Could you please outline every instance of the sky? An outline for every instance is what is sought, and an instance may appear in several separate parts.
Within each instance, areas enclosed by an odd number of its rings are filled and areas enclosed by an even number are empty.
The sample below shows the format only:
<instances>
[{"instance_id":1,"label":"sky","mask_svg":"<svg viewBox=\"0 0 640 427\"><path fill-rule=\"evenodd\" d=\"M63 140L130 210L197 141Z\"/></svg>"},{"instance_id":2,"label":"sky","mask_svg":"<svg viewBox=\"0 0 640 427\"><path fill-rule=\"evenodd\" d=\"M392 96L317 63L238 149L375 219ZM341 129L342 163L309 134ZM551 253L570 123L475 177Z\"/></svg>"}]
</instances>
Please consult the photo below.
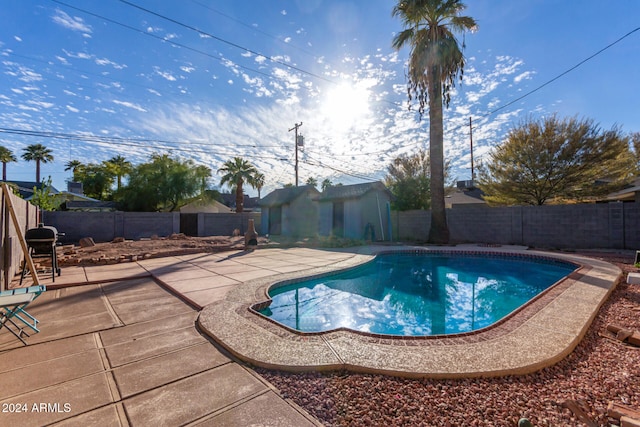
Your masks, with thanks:
<instances>
[{"instance_id":1,"label":"sky","mask_svg":"<svg viewBox=\"0 0 640 427\"><path fill-rule=\"evenodd\" d=\"M50 177L57 190L65 190L72 173L64 168L70 160L96 164L121 154L135 165L149 160L151 154L168 154L212 169L211 187L222 190L217 169L236 155L252 162L267 178L260 195L295 181L295 124L304 141L298 152L300 186L309 178L351 184L383 179L393 158L428 148L428 114L420 120L416 106L408 108L405 76L409 49L393 50L391 43L403 24L390 14L395 2L390 0L100 0L0 0L0 144L13 152L19 161L7 164L7 180L35 181L35 164L21 159L25 146L41 143L51 150L55 161L41 165L41 178ZM625 133L640 132L640 1L468 0L464 13L478 22L477 32L457 35L466 59L463 82L455 87L449 107L444 111L445 155L457 180L471 179L471 137L475 166L487 158L492 148L502 143L509 130L526 120L551 115L592 119L605 130L617 126ZM250 187L245 190L254 197L258 192Z\"/></svg>"}]
</instances>

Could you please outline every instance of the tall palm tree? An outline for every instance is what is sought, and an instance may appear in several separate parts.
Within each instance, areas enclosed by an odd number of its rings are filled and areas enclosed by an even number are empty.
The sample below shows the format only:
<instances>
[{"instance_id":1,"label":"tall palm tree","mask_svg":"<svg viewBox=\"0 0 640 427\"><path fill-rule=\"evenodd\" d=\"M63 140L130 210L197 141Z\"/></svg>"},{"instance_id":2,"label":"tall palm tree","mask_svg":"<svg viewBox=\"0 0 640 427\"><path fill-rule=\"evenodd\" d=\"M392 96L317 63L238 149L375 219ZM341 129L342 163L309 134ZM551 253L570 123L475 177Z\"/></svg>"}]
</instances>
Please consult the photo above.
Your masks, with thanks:
<instances>
[{"instance_id":1,"label":"tall palm tree","mask_svg":"<svg viewBox=\"0 0 640 427\"><path fill-rule=\"evenodd\" d=\"M117 178L117 191L121 188L122 177L129 174L132 168L132 164L128 161L123 156L119 155L109 159L106 163L106 165Z\"/></svg>"},{"instance_id":2,"label":"tall palm tree","mask_svg":"<svg viewBox=\"0 0 640 427\"><path fill-rule=\"evenodd\" d=\"M397 50L410 45L410 55L408 67L408 78L409 100L416 98L419 103L419 111L421 118L428 103L429 117L429 151L431 174L430 190L431 194L431 225L428 240L434 243L447 243L449 239L449 232L446 219L444 179L443 130L443 104L448 107L450 99L450 91L454 86L457 79L462 77L465 60L454 32L474 31L477 27L475 20L470 17L460 15L466 7L460 0L398 0L392 11L392 15L401 19L405 29L396 35L391 45Z\"/></svg>"},{"instance_id":3,"label":"tall palm tree","mask_svg":"<svg viewBox=\"0 0 640 427\"><path fill-rule=\"evenodd\" d=\"M247 161L240 157L236 157L224 163L222 167L218 169L218 173L222 172L224 174L221 179L220 186L227 184L233 188L235 188L236 196L236 212L239 213L243 212L243 202L244 198L243 193L243 186L245 182L252 184L254 176L258 173L256 168Z\"/></svg>"},{"instance_id":4,"label":"tall palm tree","mask_svg":"<svg viewBox=\"0 0 640 427\"><path fill-rule=\"evenodd\" d=\"M16 157L11 150L10 150L3 146L0 146L0 161L2 162L3 166L2 180L6 182L6 171L7 163L12 162L17 162L17 158Z\"/></svg>"},{"instance_id":5,"label":"tall palm tree","mask_svg":"<svg viewBox=\"0 0 640 427\"><path fill-rule=\"evenodd\" d=\"M262 173L258 172L254 175L253 179L253 183L251 184L258 192L258 199L262 198L261 197L261 190L264 186L265 182L265 175Z\"/></svg>"},{"instance_id":6,"label":"tall palm tree","mask_svg":"<svg viewBox=\"0 0 640 427\"><path fill-rule=\"evenodd\" d=\"M24 153L22 154L22 158L27 161L36 161L36 182L40 183L40 163L48 163L54 160L51 150L41 144L33 144L24 148Z\"/></svg>"}]
</instances>

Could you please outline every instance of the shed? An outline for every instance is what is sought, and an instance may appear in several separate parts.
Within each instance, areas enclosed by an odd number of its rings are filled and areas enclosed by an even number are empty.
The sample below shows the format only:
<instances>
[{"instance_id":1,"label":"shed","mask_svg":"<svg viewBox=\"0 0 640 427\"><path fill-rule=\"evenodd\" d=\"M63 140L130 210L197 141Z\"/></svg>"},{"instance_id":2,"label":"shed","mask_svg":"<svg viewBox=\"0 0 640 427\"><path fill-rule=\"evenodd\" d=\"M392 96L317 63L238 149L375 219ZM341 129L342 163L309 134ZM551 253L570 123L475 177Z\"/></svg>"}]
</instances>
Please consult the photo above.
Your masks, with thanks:
<instances>
[{"instance_id":1,"label":"shed","mask_svg":"<svg viewBox=\"0 0 640 427\"><path fill-rule=\"evenodd\" d=\"M321 193L312 185L305 186L281 188L273 191L259 201L261 208L261 234L266 234L296 237L314 237L318 231L318 205L316 200Z\"/></svg>"},{"instance_id":2,"label":"shed","mask_svg":"<svg viewBox=\"0 0 640 427\"><path fill-rule=\"evenodd\" d=\"M327 188L318 198L319 206L319 234L328 235L332 234L338 237L373 240L391 240L390 202L393 195L381 181L361 184L333 186Z\"/></svg>"}]
</instances>

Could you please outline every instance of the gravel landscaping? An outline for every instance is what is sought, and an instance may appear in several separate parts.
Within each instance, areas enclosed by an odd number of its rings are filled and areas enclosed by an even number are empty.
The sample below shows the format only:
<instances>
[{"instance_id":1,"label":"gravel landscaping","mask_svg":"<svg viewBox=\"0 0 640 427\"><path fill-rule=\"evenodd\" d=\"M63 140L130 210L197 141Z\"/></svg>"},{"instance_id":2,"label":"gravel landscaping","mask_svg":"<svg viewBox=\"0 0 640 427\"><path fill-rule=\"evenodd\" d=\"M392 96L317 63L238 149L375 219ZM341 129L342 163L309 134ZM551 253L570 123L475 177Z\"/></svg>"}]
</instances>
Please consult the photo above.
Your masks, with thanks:
<instances>
[{"instance_id":1,"label":"gravel landscaping","mask_svg":"<svg viewBox=\"0 0 640 427\"><path fill-rule=\"evenodd\" d=\"M530 375L497 378L449 380L415 380L376 375L354 374L345 372L296 374L262 369L256 370L279 389L283 396L292 400L328 426L369 426L374 425L403 426L517 426L520 418L526 417L536 426L585 426L572 411L562 405L571 400L598 426L616 425L617 420L607 418L607 405L613 402L640 409L640 348L617 342L605 328L612 323L640 331L640 287L622 281L600 311L583 340L569 356L557 364ZM583 254L617 264L625 273L636 270L628 256L589 253Z\"/></svg>"}]
</instances>

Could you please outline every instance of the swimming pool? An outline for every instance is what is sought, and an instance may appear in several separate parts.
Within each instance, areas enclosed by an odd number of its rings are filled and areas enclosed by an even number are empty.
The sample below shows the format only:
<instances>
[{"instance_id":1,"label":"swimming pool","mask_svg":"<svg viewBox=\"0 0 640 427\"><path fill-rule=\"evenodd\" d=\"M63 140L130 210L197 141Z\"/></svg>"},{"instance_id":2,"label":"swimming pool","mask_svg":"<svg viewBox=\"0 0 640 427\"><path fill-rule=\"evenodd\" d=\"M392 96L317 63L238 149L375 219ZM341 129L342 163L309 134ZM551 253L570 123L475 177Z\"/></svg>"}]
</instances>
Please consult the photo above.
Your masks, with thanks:
<instances>
[{"instance_id":1,"label":"swimming pool","mask_svg":"<svg viewBox=\"0 0 640 427\"><path fill-rule=\"evenodd\" d=\"M259 313L284 326L301 332L312 333L343 329L383 335L426 336L467 333L488 327L510 314L577 268L576 264L542 257L513 256L414 252L381 254L370 262L356 268L322 277L272 286L268 292L271 302L267 307L260 307Z\"/></svg>"}]
</instances>

